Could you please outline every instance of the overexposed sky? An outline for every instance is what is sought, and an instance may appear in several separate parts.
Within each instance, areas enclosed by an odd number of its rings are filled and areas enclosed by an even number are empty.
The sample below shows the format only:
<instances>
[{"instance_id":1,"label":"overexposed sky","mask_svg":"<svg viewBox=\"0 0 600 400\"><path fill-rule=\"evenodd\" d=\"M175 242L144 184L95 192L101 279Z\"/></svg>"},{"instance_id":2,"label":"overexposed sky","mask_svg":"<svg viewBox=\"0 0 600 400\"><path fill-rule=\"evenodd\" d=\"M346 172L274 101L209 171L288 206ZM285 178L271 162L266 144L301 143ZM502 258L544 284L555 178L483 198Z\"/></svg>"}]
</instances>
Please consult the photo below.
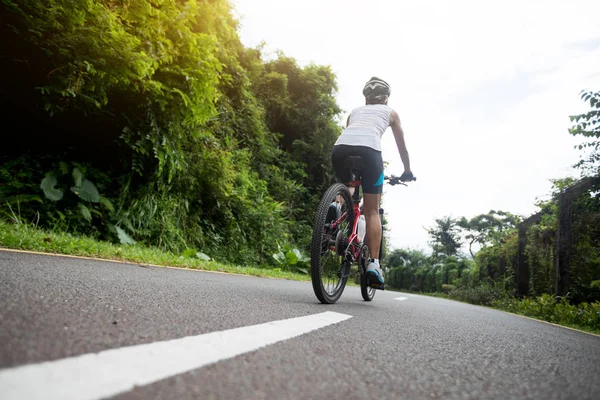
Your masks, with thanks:
<instances>
[{"instance_id":1,"label":"overexposed sky","mask_svg":"<svg viewBox=\"0 0 600 400\"><path fill-rule=\"evenodd\" d=\"M578 95L582 89L600 90L600 2L584 0L561 1L509 0L498 2L479 0L432 1L362 0L233 0L236 15L241 23L240 36L245 46L255 46L264 40L267 52L282 51L304 65L312 62L331 66L338 78L338 102L344 111L342 121L352 109L364 104L361 88L372 75L388 80L392 87L389 105L399 113L405 132L413 171L419 180L408 187L385 187L383 204L389 221L391 247L427 248L428 235L423 228L441 216L468 217L498 209L528 216L534 212L536 198L545 198L551 187L549 179L579 175L569 167L580 157L573 146L581 141L568 135L569 115L588 110ZM385 173L400 175L403 169L390 128L383 137L383 160L391 162Z\"/></svg>"}]
</instances>

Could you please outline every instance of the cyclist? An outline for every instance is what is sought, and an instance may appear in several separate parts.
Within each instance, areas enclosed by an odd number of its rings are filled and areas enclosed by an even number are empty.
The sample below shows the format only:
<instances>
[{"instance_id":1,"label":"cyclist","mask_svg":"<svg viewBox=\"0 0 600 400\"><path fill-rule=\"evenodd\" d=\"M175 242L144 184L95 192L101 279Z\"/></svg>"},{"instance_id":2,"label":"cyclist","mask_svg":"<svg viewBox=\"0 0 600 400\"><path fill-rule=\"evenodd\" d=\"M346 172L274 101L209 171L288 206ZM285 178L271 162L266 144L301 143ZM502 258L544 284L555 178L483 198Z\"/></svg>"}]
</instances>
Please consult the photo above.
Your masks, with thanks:
<instances>
[{"instance_id":1,"label":"cyclist","mask_svg":"<svg viewBox=\"0 0 600 400\"><path fill-rule=\"evenodd\" d=\"M361 181L364 196L363 211L366 221L366 231L367 243L371 256L367 270L368 285L375 288L382 288L384 284L383 273L379 263L379 256L382 231L379 209L384 177L384 169L382 155L381 138L387 128L391 126L404 168L404 172L400 179L405 182L414 179L410 166L409 156L406 146L403 132L398 114L391 108L387 104L391 91L390 84L379 78L373 77L365 85L363 91L366 101L366 105L353 110L348 118L346 127L335 143L332 152L332 163L337 179L348 186L352 194L355 188L349 184L352 178L351 173L343 163L347 156L360 156L363 161L364 168Z\"/></svg>"}]
</instances>

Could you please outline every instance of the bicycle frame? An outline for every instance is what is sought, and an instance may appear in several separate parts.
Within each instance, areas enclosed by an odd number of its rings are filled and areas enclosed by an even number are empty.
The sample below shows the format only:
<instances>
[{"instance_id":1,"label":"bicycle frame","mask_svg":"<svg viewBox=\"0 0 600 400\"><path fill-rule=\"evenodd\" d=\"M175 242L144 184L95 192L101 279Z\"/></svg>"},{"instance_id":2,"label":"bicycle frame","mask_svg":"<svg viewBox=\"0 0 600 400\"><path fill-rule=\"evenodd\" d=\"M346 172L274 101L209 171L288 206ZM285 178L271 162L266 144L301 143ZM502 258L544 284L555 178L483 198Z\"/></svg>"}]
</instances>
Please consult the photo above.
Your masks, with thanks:
<instances>
[{"instance_id":1,"label":"bicycle frame","mask_svg":"<svg viewBox=\"0 0 600 400\"><path fill-rule=\"evenodd\" d=\"M360 207L360 203L361 199L359 193L359 189L361 182L360 180L355 180L350 183L356 189L352 197L353 199L353 210L354 218L352 226L353 226L350 236L348 240L348 248L352 257L352 262L358 259L362 248L363 242L360 241L358 235L358 225L359 219L361 215ZM334 228L344 220L347 216L347 212L344 212L339 219L332 224L332 228Z\"/></svg>"},{"instance_id":2,"label":"bicycle frame","mask_svg":"<svg viewBox=\"0 0 600 400\"><path fill-rule=\"evenodd\" d=\"M353 170L354 179L345 185L356 188L350 200L348 193L341 183L337 183L330 186L320 201L313 231L313 236L311 246L311 277L313 289L318 299L325 304L333 304L340 298L349 277L352 273L352 265L357 262L362 297L366 301L372 301L376 289L384 290L383 283L374 282L367 276L369 251L364 240L359 237L359 224L362 217L360 189L361 183L361 173L355 174ZM383 181L389 181L390 185L405 184L399 178L392 175L383 177ZM344 213L337 218L330 215L331 206L337 204L334 210L336 217L341 210L341 198L344 198ZM350 167L358 166L357 157L346 160ZM343 230L339 227L346 219L348 224ZM383 215L383 209L379 207L379 215ZM353 213L353 220L349 220L349 213ZM380 248L383 247L383 234L380 243ZM379 260L383 259L380 254ZM350 232L350 222L352 227Z\"/></svg>"}]
</instances>

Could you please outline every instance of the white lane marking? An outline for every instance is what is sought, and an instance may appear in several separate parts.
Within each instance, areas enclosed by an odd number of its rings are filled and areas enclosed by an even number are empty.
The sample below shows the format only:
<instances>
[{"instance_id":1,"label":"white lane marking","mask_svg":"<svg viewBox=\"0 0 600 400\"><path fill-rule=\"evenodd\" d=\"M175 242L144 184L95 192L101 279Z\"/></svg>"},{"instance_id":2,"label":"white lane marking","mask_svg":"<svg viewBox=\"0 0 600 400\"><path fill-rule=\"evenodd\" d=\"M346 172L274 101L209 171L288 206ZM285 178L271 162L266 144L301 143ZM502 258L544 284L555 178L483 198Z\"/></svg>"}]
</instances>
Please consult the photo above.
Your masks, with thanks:
<instances>
[{"instance_id":1,"label":"white lane marking","mask_svg":"<svg viewBox=\"0 0 600 400\"><path fill-rule=\"evenodd\" d=\"M396 297L398 298L394 298L394 300L397 300L401 301L409 299L406 297Z\"/></svg>"},{"instance_id":2,"label":"white lane marking","mask_svg":"<svg viewBox=\"0 0 600 400\"><path fill-rule=\"evenodd\" d=\"M3 400L24 399L101 399L131 390L136 386L146 385L179 374L230 358L352 318L352 316L333 312L326 312L318 314L289 319L177 339L109 350L53 361L0 370L0 391Z\"/></svg>"}]
</instances>

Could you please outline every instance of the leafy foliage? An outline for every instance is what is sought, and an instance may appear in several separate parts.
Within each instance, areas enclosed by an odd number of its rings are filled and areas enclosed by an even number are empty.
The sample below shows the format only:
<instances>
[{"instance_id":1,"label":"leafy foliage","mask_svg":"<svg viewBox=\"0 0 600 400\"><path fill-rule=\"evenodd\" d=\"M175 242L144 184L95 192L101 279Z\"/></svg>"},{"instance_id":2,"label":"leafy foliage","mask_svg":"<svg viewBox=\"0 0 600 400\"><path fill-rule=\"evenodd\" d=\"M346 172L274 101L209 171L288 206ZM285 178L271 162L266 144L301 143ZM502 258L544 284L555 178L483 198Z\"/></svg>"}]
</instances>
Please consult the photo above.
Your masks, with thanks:
<instances>
[{"instance_id":1,"label":"leafy foliage","mask_svg":"<svg viewBox=\"0 0 600 400\"><path fill-rule=\"evenodd\" d=\"M298 280L310 280L310 276L282 270L278 268L262 268L242 266L221 263L216 261L209 261L196 257L182 257L181 255L162 251L154 247L147 246L142 243L132 246L126 246L97 240L80 234L76 235L63 232L48 231L17 219L17 221L9 222L0 221L0 243L9 248L22 249L46 252L84 256L100 257L105 259L127 261L135 263L169 266L260 276L265 276Z\"/></svg>"},{"instance_id":2,"label":"leafy foliage","mask_svg":"<svg viewBox=\"0 0 600 400\"><path fill-rule=\"evenodd\" d=\"M26 219L39 218L39 223L46 228L82 233L127 244L140 242L179 254L191 247L221 260L247 265L264 264L280 265L271 255L278 251L277 243L292 243L302 252L309 243L313 208L332 176L328 158L331 147L340 130L335 121L340 110L335 101L336 78L328 67L313 65L303 67L281 53L275 60L263 61L260 49L247 49L241 44L228 0L193 0L179 3L167 0L99 1L82 0L20 1L3 0L0 26L3 39L0 51L6 70L0 79L6 95L0 100L0 113L8 131L16 132L13 147L0 149L0 173L11 177L0 190L9 201L0 205L7 215L15 202L27 206L21 211ZM52 169L48 178L39 174ZM34 167L29 160L40 160Z\"/></svg>"},{"instance_id":3,"label":"leafy foliage","mask_svg":"<svg viewBox=\"0 0 600 400\"><path fill-rule=\"evenodd\" d=\"M42 181L40 186L43 191L45 196L49 199L53 201L58 201L62 199L64 195L63 191L55 187L57 183L57 177L53 174L48 174Z\"/></svg>"},{"instance_id":4,"label":"leafy foliage","mask_svg":"<svg viewBox=\"0 0 600 400\"><path fill-rule=\"evenodd\" d=\"M489 213L478 215L470 219L463 217L456 224L466 232L465 238L468 242L469 247L469 251L472 257L475 258L473 251L473 244L478 244L482 246L499 243L506 233L508 231L515 228L518 223L520 222L521 218L508 212L491 210Z\"/></svg>"},{"instance_id":5,"label":"leafy foliage","mask_svg":"<svg viewBox=\"0 0 600 400\"><path fill-rule=\"evenodd\" d=\"M427 229L428 232L431 238L430 244L433 250L435 255L450 256L458 255L461 245L458 221L450 217L440 218L435 220L435 226Z\"/></svg>"},{"instance_id":6,"label":"leafy foliage","mask_svg":"<svg viewBox=\"0 0 600 400\"><path fill-rule=\"evenodd\" d=\"M586 91L581 91L581 99L589 103L591 110L586 113L572 116L569 119L575 124L569 131L572 136L582 136L585 141L576 147L580 150L588 151L575 166L581 169L584 174L600 175L600 92Z\"/></svg>"},{"instance_id":7,"label":"leafy foliage","mask_svg":"<svg viewBox=\"0 0 600 400\"><path fill-rule=\"evenodd\" d=\"M449 298L478 305L491 306L502 299L507 297L503 289L489 284L482 284L474 287L469 287L454 289L449 292Z\"/></svg>"},{"instance_id":8,"label":"leafy foliage","mask_svg":"<svg viewBox=\"0 0 600 400\"><path fill-rule=\"evenodd\" d=\"M538 297L519 300L512 298L503 298L492 302L493 306L503 309L507 311L524 315L554 323L588 330L596 332L600 332L600 302L588 303L581 303L577 305L572 305L563 297L558 303L552 295L545 294Z\"/></svg>"},{"instance_id":9,"label":"leafy foliage","mask_svg":"<svg viewBox=\"0 0 600 400\"><path fill-rule=\"evenodd\" d=\"M273 254L273 257L279 265L283 267L288 270L292 270L295 269L299 272L306 274L308 274L309 265L310 259L305 253L298 249L294 248L289 245L284 246L279 248L277 253Z\"/></svg>"}]
</instances>

